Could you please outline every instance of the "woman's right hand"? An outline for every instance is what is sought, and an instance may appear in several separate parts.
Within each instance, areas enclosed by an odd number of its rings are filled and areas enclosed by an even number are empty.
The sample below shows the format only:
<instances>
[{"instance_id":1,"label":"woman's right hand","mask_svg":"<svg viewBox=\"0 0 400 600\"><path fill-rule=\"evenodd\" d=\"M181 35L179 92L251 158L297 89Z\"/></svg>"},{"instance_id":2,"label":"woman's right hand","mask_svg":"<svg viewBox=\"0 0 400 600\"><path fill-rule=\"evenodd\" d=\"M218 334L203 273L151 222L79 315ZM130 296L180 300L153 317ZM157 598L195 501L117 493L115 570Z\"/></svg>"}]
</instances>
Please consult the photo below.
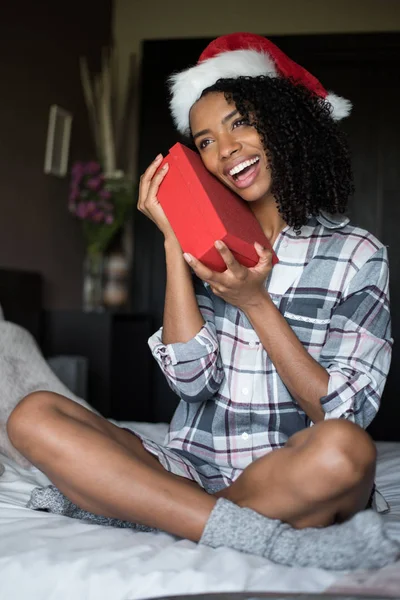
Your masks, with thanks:
<instances>
[{"instance_id":1,"label":"woman's right hand","mask_svg":"<svg viewBox=\"0 0 400 600\"><path fill-rule=\"evenodd\" d=\"M171 226L157 198L158 189L165 176L168 171L168 164L166 164L158 172L157 170L163 158L160 153L140 178L139 197L137 206L138 210L154 222L163 234L166 239L172 237L176 238Z\"/></svg>"}]
</instances>

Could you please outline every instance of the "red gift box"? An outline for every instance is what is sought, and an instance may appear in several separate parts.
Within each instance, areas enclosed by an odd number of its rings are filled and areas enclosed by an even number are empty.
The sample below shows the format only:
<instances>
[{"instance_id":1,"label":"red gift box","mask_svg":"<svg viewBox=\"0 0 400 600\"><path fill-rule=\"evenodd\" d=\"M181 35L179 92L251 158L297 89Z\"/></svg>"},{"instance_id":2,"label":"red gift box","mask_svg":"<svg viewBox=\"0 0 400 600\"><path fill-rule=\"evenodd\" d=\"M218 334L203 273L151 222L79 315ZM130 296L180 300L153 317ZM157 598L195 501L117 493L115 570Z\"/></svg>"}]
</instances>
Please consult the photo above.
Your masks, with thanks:
<instances>
[{"instance_id":1,"label":"red gift box","mask_svg":"<svg viewBox=\"0 0 400 600\"><path fill-rule=\"evenodd\" d=\"M278 259L257 220L247 204L206 170L199 155L180 143L176 143L162 161L160 168L168 161L169 169L158 190L157 197L184 252L188 252L207 266L219 273L227 269L221 256L214 246L215 240L222 240L228 247L238 262L247 267L253 267L258 263L259 258L254 247L256 241L273 252L272 261L276 265Z\"/></svg>"}]
</instances>

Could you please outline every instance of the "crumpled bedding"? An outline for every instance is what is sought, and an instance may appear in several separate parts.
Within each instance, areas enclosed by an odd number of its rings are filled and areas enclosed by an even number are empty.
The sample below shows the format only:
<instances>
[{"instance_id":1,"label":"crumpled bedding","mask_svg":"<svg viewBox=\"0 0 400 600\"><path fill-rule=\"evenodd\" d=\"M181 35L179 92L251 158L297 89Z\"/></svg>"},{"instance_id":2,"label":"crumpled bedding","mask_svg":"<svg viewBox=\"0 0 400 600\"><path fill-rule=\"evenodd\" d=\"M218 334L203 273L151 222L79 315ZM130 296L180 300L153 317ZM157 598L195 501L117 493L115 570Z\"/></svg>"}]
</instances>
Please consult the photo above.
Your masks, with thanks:
<instances>
[{"instance_id":1,"label":"crumpled bedding","mask_svg":"<svg viewBox=\"0 0 400 600\"><path fill-rule=\"evenodd\" d=\"M400 588L400 563L380 570L354 573L334 572L312 568L293 568L276 565L265 559L224 548L212 549L162 533L148 533L88 524L78 520L27 509L26 505L34 487L50 485L49 480L36 469L24 470L9 458L1 456L0 460L6 464L6 470L0 481L0 600L24 600L31 598L38 600L69 600L74 597L89 600L130 600L160 596L214 592L247 591L314 593L348 590L366 594L372 589L375 594L395 596ZM400 540L400 443L382 443L378 445L379 456L376 482L391 505L391 512L383 517L390 527L391 534ZM162 424L120 424L131 427L159 442L164 438L166 426Z\"/></svg>"}]
</instances>

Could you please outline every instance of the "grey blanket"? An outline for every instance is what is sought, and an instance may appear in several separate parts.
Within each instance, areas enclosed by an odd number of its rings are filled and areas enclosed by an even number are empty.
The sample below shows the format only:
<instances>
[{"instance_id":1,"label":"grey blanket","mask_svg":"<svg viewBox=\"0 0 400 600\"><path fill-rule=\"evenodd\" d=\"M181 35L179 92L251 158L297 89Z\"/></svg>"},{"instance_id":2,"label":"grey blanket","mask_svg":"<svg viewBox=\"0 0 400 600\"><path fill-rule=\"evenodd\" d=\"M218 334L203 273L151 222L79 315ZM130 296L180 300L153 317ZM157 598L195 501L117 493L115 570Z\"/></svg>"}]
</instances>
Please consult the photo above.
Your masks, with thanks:
<instances>
[{"instance_id":1,"label":"grey blanket","mask_svg":"<svg viewBox=\"0 0 400 600\"><path fill-rule=\"evenodd\" d=\"M13 323L1 320L0 315L0 452L16 461L20 466L27 468L31 465L11 444L8 438L6 427L7 421L12 411L16 406L26 395L35 391L44 390L51 391L63 395L93 411L91 407L83 400L79 398L68 389L53 372L30 333L23 328ZM0 475L3 470L0 462Z\"/></svg>"}]
</instances>

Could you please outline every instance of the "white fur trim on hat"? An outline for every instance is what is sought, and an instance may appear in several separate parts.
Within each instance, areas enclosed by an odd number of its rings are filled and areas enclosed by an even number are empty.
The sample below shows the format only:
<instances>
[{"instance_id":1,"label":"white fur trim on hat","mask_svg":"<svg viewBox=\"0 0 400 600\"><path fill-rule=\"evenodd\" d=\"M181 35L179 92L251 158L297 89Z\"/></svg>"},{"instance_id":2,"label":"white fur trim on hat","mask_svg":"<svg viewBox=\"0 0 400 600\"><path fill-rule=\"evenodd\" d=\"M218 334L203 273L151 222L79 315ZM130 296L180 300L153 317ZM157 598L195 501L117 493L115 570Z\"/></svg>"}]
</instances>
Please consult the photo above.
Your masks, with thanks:
<instances>
[{"instance_id":1,"label":"white fur trim on hat","mask_svg":"<svg viewBox=\"0 0 400 600\"><path fill-rule=\"evenodd\" d=\"M261 53L254 50L233 50L235 51L224 52L186 70L172 75L169 79L171 95L170 108L177 129L182 133L186 134L190 131L189 118L189 113L192 106L200 97L204 89L213 85L220 78L236 78L242 76L254 77L264 75L274 78L278 76L273 60L265 53Z\"/></svg>"},{"instance_id":2,"label":"white fur trim on hat","mask_svg":"<svg viewBox=\"0 0 400 600\"><path fill-rule=\"evenodd\" d=\"M352 103L348 100L333 93L333 92L329 92L325 99L325 101L331 104L332 108L332 112L331 117L336 121L338 121L349 116L352 108Z\"/></svg>"}]
</instances>

